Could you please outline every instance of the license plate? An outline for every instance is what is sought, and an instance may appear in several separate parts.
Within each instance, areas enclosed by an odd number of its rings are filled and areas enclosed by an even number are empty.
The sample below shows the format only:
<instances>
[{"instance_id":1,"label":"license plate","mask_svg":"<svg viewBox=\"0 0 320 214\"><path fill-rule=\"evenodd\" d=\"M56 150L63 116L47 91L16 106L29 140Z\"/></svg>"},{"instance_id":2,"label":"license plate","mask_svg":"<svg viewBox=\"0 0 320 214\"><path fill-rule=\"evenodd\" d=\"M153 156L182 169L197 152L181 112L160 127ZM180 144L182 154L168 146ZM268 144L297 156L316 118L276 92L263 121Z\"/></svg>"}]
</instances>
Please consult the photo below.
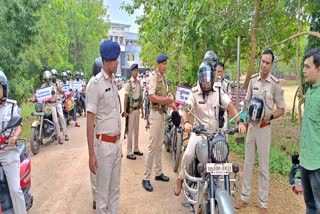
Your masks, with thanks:
<instances>
[{"instance_id":1,"label":"license plate","mask_svg":"<svg viewBox=\"0 0 320 214\"><path fill-rule=\"evenodd\" d=\"M206 172L207 172L213 175L227 175L232 172L232 163L224 163L220 164L214 163L207 163L206 166Z\"/></svg>"}]
</instances>

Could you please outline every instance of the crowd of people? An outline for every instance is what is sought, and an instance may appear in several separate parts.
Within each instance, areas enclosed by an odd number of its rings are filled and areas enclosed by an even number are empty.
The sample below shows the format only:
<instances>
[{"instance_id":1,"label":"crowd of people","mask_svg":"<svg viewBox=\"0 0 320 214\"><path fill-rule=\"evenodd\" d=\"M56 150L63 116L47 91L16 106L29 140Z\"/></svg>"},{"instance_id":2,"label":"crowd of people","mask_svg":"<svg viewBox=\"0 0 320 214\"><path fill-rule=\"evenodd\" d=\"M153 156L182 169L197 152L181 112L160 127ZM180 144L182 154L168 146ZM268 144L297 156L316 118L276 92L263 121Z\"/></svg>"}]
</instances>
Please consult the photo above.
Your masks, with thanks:
<instances>
[{"instance_id":1,"label":"crowd of people","mask_svg":"<svg viewBox=\"0 0 320 214\"><path fill-rule=\"evenodd\" d=\"M87 137L89 156L89 165L93 199L93 208L100 214L118 212L120 192L120 181L122 150L120 141L121 131L121 115L127 119L126 130L127 146L126 159L133 160L145 155L145 165L142 180L142 187L149 192L154 191L150 180L154 166L154 180L168 182L170 178L164 174L162 164L162 146L164 139L165 121L168 107L175 111L177 110L173 97L169 96L166 75L168 56L160 53L156 58L157 69L140 77L138 64L131 64L131 78L127 80L124 86L125 98L122 106L118 91L122 86L121 79L116 77L120 47L118 43L106 39L100 46L100 57L95 59L92 76L87 85L81 72L75 72L74 80L70 71L62 72L61 79L58 79L58 72L54 69L43 73L43 87L52 87L52 98L45 103L50 107L56 128L59 144L69 140L69 136L62 112L62 97L67 93L80 93L80 97L84 110L84 115L87 119ZM271 136L271 125L272 121L281 117L284 113L285 106L283 92L279 80L270 73L275 58L273 52L268 49L261 54L259 72L251 77L245 100L248 108L247 124L238 116L238 112L231 102L230 82L224 78L224 64L218 61L215 51L208 51L199 66L197 83L192 89L187 102L191 105L189 110L183 110L181 124L186 132L191 132L194 124L202 124L209 132L214 132L224 127L228 117L236 116L238 132L246 135L244 169L243 173L241 197L234 205L237 210L249 205L250 199L252 174L256 153L258 153L259 165L259 185L258 198L260 203L261 213L267 213L270 176L269 171ZM318 153L320 148L319 136L320 130L320 123L316 116L320 113L320 98L319 94L320 74L320 49L316 48L307 52L304 57L304 79L311 84L305 95L305 115L303 120L300 144L300 153L301 175L304 197L308 213L320 213L320 161ZM19 154L17 149L7 149L15 148L15 144L21 133L22 127L18 125L11 134L6 147L0 147L0 161L7 176L14 209L16 213L26 213L24 199L19 182ZM16 102L8 99L8 82L4 73L0 70L0 126L2 130L13 115L18 115ZM190 163L195 155L196 144L201 138L192 132L183 155L180 170L173 189L176 196L180 195L183 181L185 177L182 169ZM139 146L139 125L140 117L146 120L144 104L146 90L150 105L148 110L149 136L146 153L142 152ZM192 125L188 119L188 111L191 110L198 117ZM73 118L76 127L81 126L77 121L77 112L73 109ZM59 118L62 129L63 137L60 133ZM36 101L36 95L31 100Z\"/></svg>"}]
</instances>

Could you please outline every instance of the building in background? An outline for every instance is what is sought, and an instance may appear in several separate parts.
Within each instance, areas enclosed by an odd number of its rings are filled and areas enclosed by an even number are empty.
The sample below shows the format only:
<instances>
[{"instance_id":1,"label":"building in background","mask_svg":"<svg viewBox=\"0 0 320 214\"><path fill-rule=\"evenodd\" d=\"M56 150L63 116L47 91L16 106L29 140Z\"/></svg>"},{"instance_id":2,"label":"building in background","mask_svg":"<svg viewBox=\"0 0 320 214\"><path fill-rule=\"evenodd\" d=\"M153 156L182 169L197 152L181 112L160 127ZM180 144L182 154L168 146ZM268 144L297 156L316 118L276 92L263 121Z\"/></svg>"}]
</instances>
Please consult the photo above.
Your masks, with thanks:
<instances>
[{"instance_id":1,"label":"building in background","mask_svg":"<svg viewBox=\"0 0 320 214\"><path fill-rule=\"evenodd\" d=\"M142 60L141 60L139 55L141 51L141 46L137 44L138 37L137 33L130 32L130 25L117 23L112 23L111 21L110 26L109 35L109 39L115 42L118 42L120 46L121 50L121 52L119 58L119 62L117 74L123 76L127 78L131 78L130 70L130 66L134 63L138 63L139 67L139 73L144 73L148 69L144 68Z\"/></svg>"}]
</instances>

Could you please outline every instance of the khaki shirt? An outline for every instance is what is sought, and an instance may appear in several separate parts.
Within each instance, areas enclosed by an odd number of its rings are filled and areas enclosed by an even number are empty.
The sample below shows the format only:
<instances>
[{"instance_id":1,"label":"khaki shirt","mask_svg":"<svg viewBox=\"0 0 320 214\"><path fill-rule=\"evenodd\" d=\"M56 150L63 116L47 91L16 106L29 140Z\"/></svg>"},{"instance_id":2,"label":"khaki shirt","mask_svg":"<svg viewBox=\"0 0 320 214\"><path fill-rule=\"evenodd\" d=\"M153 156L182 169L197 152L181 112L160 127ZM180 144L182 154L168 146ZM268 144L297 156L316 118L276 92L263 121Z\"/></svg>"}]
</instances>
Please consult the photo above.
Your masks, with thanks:
<instances>
[{"instance_id":1,"label":"khaki shirt","mask_svg":"<svg viewBox=\"0 0 320 214\"><path fill-rule=\"evenodd\" d=\"M127 99L130 99L130 83L131 82L132 91L133 97L133 99L138 99L140 96L142 91L140 83L139 79L138 81L137 79L135 83L133 78L132 78L128 81L131 81L126 83L125 88L125 94L128 95L129 95L129 98ZM137 107L139 104L139 102L135 102L132 107Z\"/></svg>"},{"instance_id":2,"label":"khaki shirt","mask_svg":"<svg viewBox=\"0 0 320 214\"><path fill-rule=\"evenodd\" d=\"M195 118L196 123L199 124L199 122L206 127L204 128L210 132L214 132L218 131L219 125L218 118L219 120L219 93L218 88L214 87L213 86L213 91L211 92L203 98L203 94L201 89L199 83L190 91L192 91L189 97L188 102L191 106L191 109L194 114L198 117L199 121ZM227 108L231 100L228 95L221 90L220 94L221 96L221 104L223 108Z\"/></svg>"},{"instance_id":3,"label":"khaki shirt","mask_svg":"<svg viewBox=\"0 0 320 214\"><path fill-rule=\"evenodd\" d=\"M95 130L96 134L106 134L110 136L115 136L120 135L121 127L120 103L118 91L113 76L111 80L104 70L94 77L90 84L87 88L88 96L88 100L87 111L95 114Z\"/></svg>"},{"instance_id":4,"label":"khaki shirt","mask_svg":"<svg viewBox=\"0 0 320 214\"><path fill-rule=\"evenodd\" d=\"M14 100L7 99L4 103L5 104L0 105L0 129L1 131L4 129L11 118L11 116L20 116L20 114L18 112L18 106L16 101ZM9 135L11 131L11 129L9 129L4 133L7 135ZM15 132L13 128L13 133L12 131L11 136L13 136ZM1 149L0 151L1 153Z\"/></svg>"},{"instance_id":5,"label":"khaki shirt","mask_svg":"<svg viewBox=\"0 0 320 214\"><path fill-rule=\"evenodd\" d=\"M58 85L61 89L63 86L63 82L61 80L57 79L56 81L57 87ZM62 96L62 95L57 89L56 91L57 95L56 98L57 100L61 100Z\"/></svg>"},{"instance_id":6,"label":"khaki shirt","mask_svg":"<svg viewBox=\"0 0 320 214\"><path fill-rule=\"evenodd\" d=\"M249 84L245 100L248 104L249 103L253 97L259 96L263 98L267 107L267 109L266 110L270 112L274 110L274 103L278 107L276 108L281 109L285 108L285 104L283 95L283 91L280 84L278 79L271 74L270 73L266 79L267 80L262 80L260 74L261 73L259 73L252 76L250 81Z\"/></svg>"},{"instance_id":7,"label":"khaki shirt","mask_svg":"<svg viewBox=\"0 0 320 214\"><path fill-rule=\"evenodd\" d=\"M226 94L230 97L231 100L232 98L231 90L230 81L224 78L221 80L221 84L222 88Z\"/></svg>"},{"instance_id":8,"label":"khaki shirt","mask_svg":"<svg viewBox=\"0 0 320 214\"><path fill-rule=\"evenodd\" d=\"M166 89L167 88L164 76L160 74L161 73L157 70L155 70L155 71L151 73L150 77L149 88L149 95L156 94L157 79L157 75L156 76L154 72L157 72L158 74L159 75L163 77L163 82L162 80L163 86Z\"/></svg>"}]
</instances>

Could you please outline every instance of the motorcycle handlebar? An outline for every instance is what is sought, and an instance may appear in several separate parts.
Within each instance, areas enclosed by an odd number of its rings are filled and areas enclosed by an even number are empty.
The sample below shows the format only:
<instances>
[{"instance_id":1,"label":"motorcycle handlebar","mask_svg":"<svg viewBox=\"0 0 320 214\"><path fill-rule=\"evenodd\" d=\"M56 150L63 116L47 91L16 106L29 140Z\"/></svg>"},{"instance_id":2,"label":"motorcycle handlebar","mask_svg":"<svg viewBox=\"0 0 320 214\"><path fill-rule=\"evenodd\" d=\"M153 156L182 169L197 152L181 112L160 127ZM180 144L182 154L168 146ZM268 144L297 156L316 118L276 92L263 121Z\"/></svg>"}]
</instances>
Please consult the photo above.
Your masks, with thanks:
<instances>
[{"instance_id":1,"label":"motorcycle handlebar","mask_svg":"<svg viewBox=\"0 0 320 214\"><path fill-rule=\"evenodd\" d=\"M239 132L239 129L237 128L232 128L222 131L215 132L211 133L206 130L205 129L203 125L198 125L200 126L194 126L192 131L198 135L201 134L203 134L207 136L213 136L217 134L217 133L221 133L225 134L234 135L234 134Z\"/></svg>"}]
</instances>

